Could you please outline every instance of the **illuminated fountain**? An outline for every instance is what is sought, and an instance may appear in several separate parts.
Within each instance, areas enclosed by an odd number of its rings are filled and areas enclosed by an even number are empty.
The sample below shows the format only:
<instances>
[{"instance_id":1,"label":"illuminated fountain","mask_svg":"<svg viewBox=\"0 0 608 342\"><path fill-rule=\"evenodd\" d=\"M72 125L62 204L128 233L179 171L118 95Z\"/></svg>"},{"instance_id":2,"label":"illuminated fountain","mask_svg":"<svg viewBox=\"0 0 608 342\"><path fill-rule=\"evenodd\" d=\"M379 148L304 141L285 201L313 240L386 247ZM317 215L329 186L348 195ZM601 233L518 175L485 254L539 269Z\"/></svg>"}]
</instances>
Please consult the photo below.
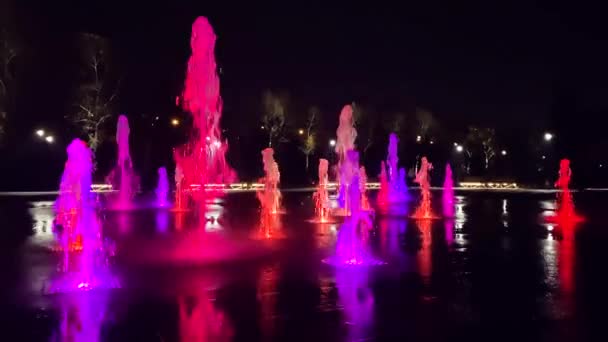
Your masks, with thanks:
<instances>
[{"instance_id":1,"label":"illuminated fountain","mask_svg":"<svg viewBox=\"0 0 608 342\"><path fill-rule=\"evenodd\" d=\"M112 207L116 209L128 209L132 207L132 200L137 190L139 183L139 179L134 170L129 148L129 140L130 130L128 121L126 115L120 115L118 119L116 135L116 139L118 151L117 160L117 164L107 177L107 182L113 185L113 189L119 189L118 198L113 200Z\"/></svg>"},{"instance_id":2,"label":"illuminated fountain","mask_svg":"<svg viewBox=\"0 0 608 342\"><path fill-rule=\"evenodd\" d=\"M381 172L380 176L381 182L381 186L379 200L379 204L401 203L408 199L408 194L407 185L405 181L405 173L404 169L398 169L398 138L396 134L392 133L389 136L389 141L386 165L383 161L381 164ZM388 168L388 173L385 169Z\"/></svg>"},{"instance_id":3,"label":"illuminated fountain","mask_svg":"<svg viewBox=\"0 0 608 342\"><path fill-rule=\"evenodd\" d=\"M327 187L328 183L328 161L325 159L320 159L319 162L318 175L319 179L317 189L313 195L313 199L315 203L315 211L316 217L315 222L324 223L329 222L329 214L330 208L329 203L329 199Z\"/></svg>"},{"instance_id":4,"label":"illuminated fountain","mask_svg":"<svg viewBox=\"0 0 608 342\"><path fill-rule=\"evenodd\" d=\"M433 168L432 164L428 161L426 157L422 157L420 170L418 172L414 181L419 184L420 187L421 197L419 205L414 213L411 217L418 219L437 219L432 210L431 203L430 180L429 172Z\"/></svg>"},{"instance_id":5,"label":"illuminated fountain","mask_svg":"<svg viewBox=\"0 0 608 342\"><path fill-rule=\"evenodd\" d=\"M187 144L174 150L174 159L183 176L179 182L179 186L176 192L179 196L176 204L179 209L183 209L184 201L183 195L188 194L197 205L199 213L199 220L205 221L205 198L210 196L214 197L223 194L223 187L213 189L210 184L224 185L236 181L236 173L228 164L225 157L228 147L227 141L222 139L220 124L222 112L222 101L220 95L220 84L218 75L216 70L215 49L216 36L206 17L198 17L192 25L191 46L192 53L189 59L184 90L181 98L181 102L184 109L192 114L193 122L193 129L190 140Z\"/></svg>"},{"instance_id":6,"label":"illuminated fountain","mask_svg":"<svg viewBox=\"0 0 608 342\"><path fill-rule=\"evenodd\" d=\"M157 205L160 207L167 207L168 203L169 183L166 168L162 167L158 169L158 182L157 187L155 191L157 199Z\"/></svg>"},{"instance_id":7,"label":"illuminated fountain","mask_svg":"<svg viewBox=\"0 0 608 342\"><path fill-rule=\"evenodd\" d=\"M63 255L59 269L60 275L45 289L51 292L63 292L75 290L86 290L98 287L112 287L117 286L116 282L109 274L107 258L108 254L102 239L101 226L94 207L94 200L90 190L92 167L92 153L83 141L76 139L67 148L68 157L61 180L59 195L55 204L56 213L55 228L59 243L57 250L61 251Z\"/></svg>"},{"instance_id":8,"label":"illuminated fountain","mask_svg":"<svg viewBox=\"0 0 608 342\"><path fill-rule=\"evenodd\" d=\"M179 165L176 165L174 178L175 184L175 193L174 206L173 211L179 211L179 212L187 210L187 199L184 192L184 176L183 171Z\"/></svg>"},{"instance_id":9,"label":"illuminated fountain","mask_svg":"<svg viewBox=\"0 0 608 342\"><path fill-rule=\"evenodd\" d=\"M361 205L361 209L367 211L372 210L370 206L369 201L367 195L367 176L366 172L365 167L361 166L359 170L360 180Z\"/></svg>"},{"instance_id":10,"label":"illuminated fountain","mask_svg":"<svg viewBox=\"0 0 608 342\"><path fill-rule=\"evenodd\" d=\"M558 175L558 179L554 185L560 190L557 194L557 210L555 215L548 217L548 220L553 222L560 223L565 225L569 222L576 222L581 221L584 219L578 215L577 215L569 186L572 173L570 166L570 162L567 158L560 161L560 167Z\"/></svg>"},{"instance_id":11,"label":"illuminated fountain","mask_svg":"<svg viewBox=\"0 0 608 342\"><path fill-rule=\"evenodd\" d=\"M274 152L272 148L267 148L262 151L263 169L264 167L265 176L258 181L264 184L264 189L257 192L257 197L260 202L262 216L269 215L274 215L280 212L281 204L281 193L278 187L280 180L280 174L278 165L274 159Z\"/></svg>"},{"instance_id":12,"label":"illuminated fountain","mask_svg":"<svg viewBox=\"0 0 608 342\"><path fill-rule=\"evenodd\" d=\"M351 166L347 165L347 152L356 148L354 143L357 136L357 132L354 126L352 107L349 105L345 105L340 114L339 121L339 125L336 132L337 140L335 150L338 156L338 162L337 169L339 185L338 192L338 201L340 208L344 208L344 214L348 215L349 210L347 206L348 202L347 196L349 192L347 188L349 183L345 178L345 174Z\"/></svg>"},{"instance_id":13,"label":"illuminated fountain","mask_svg":"<svg viewBox=\"0 0 608 342\"><path fill-rule=\"evenodd\" d=\"M445 178L443 186L443 197L442 195L443 213L444 217L450 218L454 217L455 202L453 184L453 176L451 167L449 163L447 163L445 171Z\"/></svg>"},{"instance_id":14,"label":"illuminated fountain","mask_svg":"<svg viewBox=\"0 0 608 342\"><path fill-rule=\"evenodd\" d=\"M353 150L348 150L345 165L350 166L348 169L343 169L344 173L343 178L345 182L348 193L346 197L348 201L347 205L351 212L351 216L347 217L339 232L336 245L336 252L334 256L324 260L324 262L337 266L379 265L384 263L372 257L369 248L369 232L373 227L373 223L370 216L370 212L362 210L361 205L359 155L357 151Z\"/></svg>"}]
</instances>

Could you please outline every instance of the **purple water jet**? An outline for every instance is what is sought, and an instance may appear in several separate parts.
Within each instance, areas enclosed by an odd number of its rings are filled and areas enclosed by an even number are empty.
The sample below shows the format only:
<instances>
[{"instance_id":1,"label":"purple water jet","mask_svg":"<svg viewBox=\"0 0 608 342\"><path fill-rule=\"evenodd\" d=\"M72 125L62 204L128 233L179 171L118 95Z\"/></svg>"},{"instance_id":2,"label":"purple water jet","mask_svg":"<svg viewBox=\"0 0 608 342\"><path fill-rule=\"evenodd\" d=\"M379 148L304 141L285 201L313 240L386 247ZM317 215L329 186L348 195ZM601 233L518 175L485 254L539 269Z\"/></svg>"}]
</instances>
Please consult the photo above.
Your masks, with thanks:
<instances>
[{"instance_id":1,"label":"purple water jet","mask_svg":"<svg viewBox=\"0 0 608 342\"><path fill-rule=\"evenodd\" d=\"M130 130L128 120L125 115L120 115L118 119L116 135L117 149L118 147L117 164L107 177L108 183L112 184L113 189L118 189L118 195L111 207L118 209L129 209L132 205L132 199L136 192L139 185L139 178L135 172L130 154L129 145L129 140Z\"/></svg>"},{"instance_id":2,"label":"purple water jet","mask_svg":"<svg viewBox=\"0 0 608 342\"><path fill-rule=\"evenodd\" d=\"M158 169L158 181L157 186L155 191L157 199L157 205L160 207L167 207L168 203L169 183L166 168L162 167Z\"/></svg>"},{"instance_id":3,"label":"purple water jet","mask_svg":"<svg viewBox=\"0 0 608 342\"><path fill-rule=\"evenodd\" d=\"M62 292L76 290L87 290L97 287L116 287L116 282L109 274L107 267L107 258L108 254L103 242L101 232L101 226L94 207L94 200L91 195L92 153L83 141L76 139L67 147L68 157L61 180L59 196L55 203L56 213L55 229L60 243L58 249L63 255L59 269L61 273L58 279L54 279L49 287L49 292Z\"/></svg>"},{"instance_id":4,"label":"purple water jet","mask_svg":"<svg viewBox=\"0 0 608 342\"><path fill-rule=\"evenodd\" d=\"M450 218L454 217L455 202L454 201L453 176L451 167L449 163L447 163L445 171L445 179L443 185L443 196L442 194L443 214L444 216Z\"/></svg>"},{"instance_id":5,"label":"purple water jet","mask_svg":"<svg viewBox=\"0 0 608 342\"><path fill-rule=\"evenodd\" d=\"M347 207L350 208L350 216L346 218L345 222L340 229L336 246L336 253L334 256L324 260L324 262L339 266L377 265L384 263L376 259L370 254L368 241L369 237L369 232L373 227L373 222L371 216L371 212L362 210L361 203L359 156L358 152L354 150L347 151L347 157L343 166L343 178L348 192L346 198L348 200Z\"/></svg>"}]
</instances>

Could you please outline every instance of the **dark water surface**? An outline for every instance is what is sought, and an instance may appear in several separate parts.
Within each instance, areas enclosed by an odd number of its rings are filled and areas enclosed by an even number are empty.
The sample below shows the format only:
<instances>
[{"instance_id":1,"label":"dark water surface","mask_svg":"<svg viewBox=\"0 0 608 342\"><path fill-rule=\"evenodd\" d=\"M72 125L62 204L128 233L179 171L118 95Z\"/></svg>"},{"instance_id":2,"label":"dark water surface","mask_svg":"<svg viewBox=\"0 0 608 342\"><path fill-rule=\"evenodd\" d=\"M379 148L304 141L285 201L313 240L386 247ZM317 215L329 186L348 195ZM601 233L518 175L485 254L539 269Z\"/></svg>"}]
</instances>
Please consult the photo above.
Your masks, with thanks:
<instances>
[{"instance_id":1,"label":"dark water surface","mask_svg":"<svg viewBox=\"0 0 608 342\"><path fill-rule=\"evenodd\" d=\"M207 215L218 219L205 223L206 234L195 228L192 213L180 214L154 209L101 213L105 236L115 244L116 254L110 265L122 288L48 294L43 289L57 274L58 256L49 250L53 243L51 198L0 197L1 341L385 341L531 340L542 341L608 340L607 284L608 193L579 192L574 195L578 211L588 220L573 227L544 224L541 216L554 208L554 193L497 193L469 192L457 193L456 218L449 220L417 221L402 216L409 209L404 205L389 216L377 216L370 241L374 254L388 264L367 269L337 269L320 261L333 253L340 223L323 225L305 222L312 215L311 193L285 193L285 211L266 231L258 226L257 203L253 193L230 194L219 204L210 205ZM441 213L440 192L435 193L437 212Z\"/></svg>"}]
</instances>

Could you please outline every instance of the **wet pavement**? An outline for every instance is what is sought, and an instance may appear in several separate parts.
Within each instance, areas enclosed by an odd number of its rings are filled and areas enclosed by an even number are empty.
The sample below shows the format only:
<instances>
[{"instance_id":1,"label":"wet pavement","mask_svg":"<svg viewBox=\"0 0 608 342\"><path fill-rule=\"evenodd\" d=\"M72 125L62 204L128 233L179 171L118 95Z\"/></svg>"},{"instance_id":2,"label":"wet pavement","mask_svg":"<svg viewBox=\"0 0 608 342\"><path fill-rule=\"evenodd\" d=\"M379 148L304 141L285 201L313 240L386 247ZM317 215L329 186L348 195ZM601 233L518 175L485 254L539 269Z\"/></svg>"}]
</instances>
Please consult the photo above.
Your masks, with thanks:
<instances>
[{"instance_id":1,"label":"wet pavement","mask_svg":"<svg viewBox=\"0 0 608 342\"><path fill-rule=\"evenodd\" d=\"M377 215L369 243L375 256L388 264L369 268L338 268L325 264L321 261L332 254L340 224L317 224L307 222L313 212L310 192L285 192L285 213L260 228L254 193L231 194L208 208L204 230L196 227L193 214L146 208L131 211L99 213L106 239L114 244L117 253L111 259L111 271L120 281L120 288L51 294L44 290L57 276L58 254L50 251L56 240L51 227L53 198L0 197L0 248L1 340L12 341L392 341L523 340L542 341L607 340L604 327L608 308L607 246L608 232L604 219L608 201L608 192L579 192L574 195L577 209L587 220L575 225L546 224L541 217L554 209L555 193L457 192L455 219L419 220L407 219L408 205L391 208L389 215ZM433 192L435 209L440 214L441 192Z\"/></svg>"}]
</instances>

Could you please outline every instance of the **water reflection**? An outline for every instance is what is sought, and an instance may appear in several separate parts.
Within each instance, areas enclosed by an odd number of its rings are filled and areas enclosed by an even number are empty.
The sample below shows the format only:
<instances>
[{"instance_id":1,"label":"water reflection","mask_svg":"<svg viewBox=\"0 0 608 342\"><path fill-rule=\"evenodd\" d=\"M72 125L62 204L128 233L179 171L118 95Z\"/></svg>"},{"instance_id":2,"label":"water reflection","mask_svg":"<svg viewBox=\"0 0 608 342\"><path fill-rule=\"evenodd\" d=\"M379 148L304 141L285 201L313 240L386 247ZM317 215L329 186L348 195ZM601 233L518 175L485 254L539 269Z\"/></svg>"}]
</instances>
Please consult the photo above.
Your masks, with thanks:
<instances>
[{"instance_id":1,"label":"water reflection","mask_svg":"<svg viewBox=\"0 0 608 342\"><path fill-rule=\"evenodd\" d=\"M185 342L224 341L231 341L233 334L233 328L224 312L218 310L210 299L205 289L200 289L187 294L183 294L178 297L179 325L179 331L180 341Z\"/></svg>"},{"instance_id":2,"label":"water reflection","mask_svg":"<svg viewBox=\"0 0 608 342\"><path fill-rule=\"evenodd\" d=\"M32 218L33 222L33 233L34 231L33 241L36 243L49 243L54 241L53 229L52 229L54 217L52 202L33 202L33 207L28 210Z\"/></svg>"},{"instance_id":3,"label":"water reflection","mask_svg":"<svg viewBox=\"0 0 608 342\"><path fill-rule=\"evenodd\" d=\"M161 233L167 233L169 225L169 214L170 213L165 210L157 210L156 213L156 227L158 232Z\"/></svg>"},{"instance_id":4,"label":"water reflection","mask_svg":"<svg viewBox=\"0 0 608 342\"><path fill-rule=\"evenodd\" d=\"M336 284L338 291L338 301L339 305L344 311L344 322L348 328L348 341L360 341L372 338L372 330L374 323L374 296L369 286L369 268L365 267L359 268L338 268L336 271Z\"/></svg>"},{"instance_id":5,"label":"water reflection","mask_svg":"<svg viewBox=\"0 0 608 342\"><path fill-rule=\"evenodd\" d=\"M61 302L60 307L60 321L59 326L50 340L58 342L80 342L93 342L102 340L101 335L101 330L103 325L106 320L106 312L109 294L107 291L98 291L94 292L80 292L68 294L60 297Z\"/></svg>"},{"instance_id":6,"label":"water reflection","mask_svg":"<svg viewBox=\"0 0 608 342\"><path fill-rule=\"evenodd\" d=\"M277 288L279 276L279 263L263 267L260 273L257 285L257 291L256 295L259 305L260 310L259 315L259 322L262 333L266 338L270 338L273 334L275 330L275 321L277 306L278 293Z\"/></svg>"},{"instance_id":7,"label":"water reflection","mask_svg":"<svg viewBox=\"0 0 608 342\"><path fill-rule=\"evenodd\" d=\"M416 220L417 225L421 236L421 247L416 257L417 261L417 267L420 275L427 283L430 279L432 268L432 236L431 232L432 224L432 220Z\"/></svg>"},{"instance_id":8,"label":"water reflection","mask_svg":"<svg viewBox=\"0 0 608 342\"><path fill-rule=\"evenodd\" d=\"M328 224L319 223L315 225L316 239L316 244L318 248L326 249L332 247L335 242L336 238L337 229L338 225L334 223Z\"/></svg>"}]
</instances>

